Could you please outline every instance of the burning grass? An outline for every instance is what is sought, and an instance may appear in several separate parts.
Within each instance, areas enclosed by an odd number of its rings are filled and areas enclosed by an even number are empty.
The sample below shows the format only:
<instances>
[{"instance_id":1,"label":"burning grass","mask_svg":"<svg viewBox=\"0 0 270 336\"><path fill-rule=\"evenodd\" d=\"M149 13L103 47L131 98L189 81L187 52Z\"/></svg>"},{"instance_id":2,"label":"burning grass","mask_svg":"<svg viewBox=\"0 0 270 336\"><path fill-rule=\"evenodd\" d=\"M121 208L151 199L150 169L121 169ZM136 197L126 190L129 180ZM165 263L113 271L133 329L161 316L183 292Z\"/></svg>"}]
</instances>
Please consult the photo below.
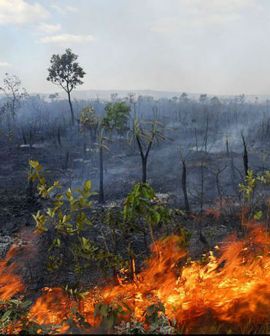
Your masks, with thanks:
<instances>
[{"instance_id":1,"label":"burning grass","mask_svg":"<svg viewBox=\"0 0 270 336\"><path fill-rule=\"evenodd\" d=\"M80 331L87 333L112 332L116 333L127 332L160 332L169 333L178 332L191 333L198 332L209 333L214 332L218 333L231 332L248 333L267 332L270 320L270 238L263 226L249 225L247 237L240 240L235 236L231 236L224 242L220 248L216 247L215 253L209 252L202 261L189 261L185 250L181 249L179 236L171 236L156 242L152 246L152 255L146 263L145 268L139 273L132 282L119 281L119 285L109 285L105 287L96 287L80 296L72 295L62 288L45 288L37 299L31 306L24 317L24 323L19 324L21 318L17 317L13 332L19 332L21 324L29 328L35 324L37 332L70 333ZM27 290L18 276L14 272L15 264L10 262L15 250L14 246L0 265L1 269L0 280L0 299L6 302L20 293ZM11 328L3 330L10 332Z\"/></svg>"}]
</instances>

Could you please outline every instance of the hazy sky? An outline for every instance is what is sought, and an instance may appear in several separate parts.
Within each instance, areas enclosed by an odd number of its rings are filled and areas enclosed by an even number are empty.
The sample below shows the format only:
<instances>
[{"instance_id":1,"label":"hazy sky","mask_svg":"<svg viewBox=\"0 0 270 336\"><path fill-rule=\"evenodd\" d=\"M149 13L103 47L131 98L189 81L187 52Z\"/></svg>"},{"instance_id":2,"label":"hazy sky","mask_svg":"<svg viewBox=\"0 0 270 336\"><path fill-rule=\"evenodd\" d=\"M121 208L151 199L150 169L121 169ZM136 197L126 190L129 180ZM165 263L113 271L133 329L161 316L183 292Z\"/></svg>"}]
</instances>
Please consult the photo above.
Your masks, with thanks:
<instances>
[{"instance_id":1,"label":"hazy sky","mask_svg":"<svg viewBox=\"0 0 270 336\"><path fill-rule=\"evenodd\" d=\"M79 55L79 62L87 73L82 89L145 89L182 91L215 94L270 94L270 0L75 0L0 0L0 83L5 72L17 74L29 92L54 92L58 90L54 85L46 81L47 70L52 53L62 53L68 46Z\"/></svg>"}]
</instances>

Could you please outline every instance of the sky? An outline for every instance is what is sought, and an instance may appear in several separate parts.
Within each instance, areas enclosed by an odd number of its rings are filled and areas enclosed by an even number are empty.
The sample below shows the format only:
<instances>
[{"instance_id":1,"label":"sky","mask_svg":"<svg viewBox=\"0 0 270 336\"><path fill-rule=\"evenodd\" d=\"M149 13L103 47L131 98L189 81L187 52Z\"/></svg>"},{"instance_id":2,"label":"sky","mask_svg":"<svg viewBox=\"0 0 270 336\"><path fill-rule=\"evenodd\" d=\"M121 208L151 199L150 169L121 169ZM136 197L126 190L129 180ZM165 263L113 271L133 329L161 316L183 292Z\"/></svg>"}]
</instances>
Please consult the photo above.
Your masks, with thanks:
<instances>
[{"instance_id":1,"label":"sky","mask_svg":"<svg viewBox=\"0 0 270 336\"><path fill-rule=\"evenodd\" d=\"M85 90L93 89L102 90L110 89L121 90L154 90L216 94L247 94L266 95L270 94L270 0L75 0L0 0L0 86L6 72L19 76L25 88L30 92L51 93L60 89L46 80L51 54L62 54L68 47L79 56L78 60L86 73L83 85L78 89Z\"/></svg>"}]
</instances>

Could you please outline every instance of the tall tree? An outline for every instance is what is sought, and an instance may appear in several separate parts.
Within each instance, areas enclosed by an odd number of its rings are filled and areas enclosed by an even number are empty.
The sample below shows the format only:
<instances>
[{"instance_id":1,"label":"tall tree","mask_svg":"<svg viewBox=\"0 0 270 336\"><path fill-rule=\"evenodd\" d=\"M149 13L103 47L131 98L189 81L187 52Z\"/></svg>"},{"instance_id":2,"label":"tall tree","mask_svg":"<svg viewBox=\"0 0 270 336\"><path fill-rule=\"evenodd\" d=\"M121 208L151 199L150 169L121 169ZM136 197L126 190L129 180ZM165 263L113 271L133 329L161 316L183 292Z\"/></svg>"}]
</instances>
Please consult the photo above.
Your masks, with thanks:
<instances>
[{"instance_id":1,"label":"tall tree","mask_svg":"<svg viewBox=\"0 0 270 336\"><path fill-rule=\"evenodd\" d=\"M108 148L105 144L105 143L108 139L105 136L105 131L103 127L102 126L102 122L99 123L98 132L97 142L99 157L99 203L103 203L105 202L104 191L104 164L103 166L104 158L104 150L108 150Z\"/></svg>"},{"instance_id":2,"label":"tall tree","mask_svg":"<svg viewBox=\"0 0 270 336\"><path fill-rule=\"evenodd\" d=\"M83 126L81 127L90 131L91 139L92 143L95 143L97 138L97 134L99 123L99 119L94 108L90 105L89 105L82 109L82 110L80 114L80 125Z\"/></svg>"},{"instance_id":3,"label":"tall tree","mask_svg":"<svg viewBox=\"0 0 270 336\"><path fill-rule=\"evenodd\" d=\"M104 203L105 200L104 193L104 150L109 150L105 143L109 140L105 136L105 131L103 119L97 116L93 107L90 105L81 111L80 119L80 123L83 129L87 130L94 131L95 137L95 145L97 149L99 158L99 203Z\"/></svg>"},{"instance_id":4,"label":"tall tree","mask_svg":"<svg viewBox=\"0 0 270 336\"><path fill-rule=\"evenodd\" d=\"M183 92L180 97L179 100L181 103L187 103L189 99L188 96L188 94L184 92Z\"/></svg>"},{"instance_id":5,"label":"tall tree","mask_svg":"<svg viewBox=\"0 0 270 336\"><path fill-rule=\"evenodd\" d=\"M81 66L76 61L79 55L74 54L70 49L66 49L65 53L61 55L56 54L52 55L51 59L50 61L51 65L48 69L49 74L47 80L55 84L60 86L66 92L68 96L68 100L70 108L71 115L72 125L74 125L75 120L73 107L71 99L71 92L79 85L83 84L81 79L84 77L85 73Z\"/></svg>"},{"instance_id":6,"label":"tall tree","mask_svg":"<svg viewBox=\"0 0 270 336\"><path fill-rule=\"evenodd\" d=\"M135 141L137 144L141 158L142 168L142 182L145 183L147 182L147 166L149 154L151 150L154 143L166 139L162 133L161 123L156 120L144 125L141 124L137 118L134 121L133 128L131 132L132 135L131 140Z\"/></svg>"},{"instance_id":7,"label":"tall tree","mask_svg":"<svg viewBox=\"0 0 270 336\"><path fill-rule=\"evenodd\" d=\"M4 110L5 112L9 112L13 120L15 119L17 110L20 106L22 98L23 99L27 96L27 92L26 91L21 85L21 80L15 75L11 75L7 73L6 73L3 81L3 85L0 89L5 95L6 99L6 104L5 102Z\"/></svg>"},{"instance_id":8,"label":"tall tree","mask_svg":"<svg viewBox=\"0 0 270 336\"><path fill-rule=\"evenodd\" d=\"M115 129L119 134L123 134L124 132L128 130L128 122L130 114L130 107L124 102L116 102L114 103L108 103L105 107L106 114L104 118L103 119L103 123L106 128L110 130L111 130Z\"/></svg>"}]
</instances>

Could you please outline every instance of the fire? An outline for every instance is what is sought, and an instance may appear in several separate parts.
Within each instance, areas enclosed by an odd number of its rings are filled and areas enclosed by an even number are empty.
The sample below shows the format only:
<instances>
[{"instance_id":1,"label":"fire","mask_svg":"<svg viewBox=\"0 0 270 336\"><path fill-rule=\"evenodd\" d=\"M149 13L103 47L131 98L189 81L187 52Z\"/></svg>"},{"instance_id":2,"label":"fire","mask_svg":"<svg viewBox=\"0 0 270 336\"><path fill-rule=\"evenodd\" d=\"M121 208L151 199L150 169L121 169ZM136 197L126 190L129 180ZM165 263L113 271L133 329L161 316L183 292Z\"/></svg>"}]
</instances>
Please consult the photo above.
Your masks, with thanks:
<instances>
[{"instance_id":1,"label":"fire","mask_svg":"<svg viewBox=\"0 0 270 336\"><path fill-rule=\"evenodd\" d=\"M23 283L18 275L13 274L16 268L16 264L12 263L12 259L16 253L17 252L17 248L14 244L10 249L6 256L4 260L0 261L0 300L6 301L13 297L14 295L23 291L24 287Z\"/></svg>"},{"instance_id":2,"label":"fire","mask_svg":"<svg viewBox=\"0 0 270 336\"><path fill-rule=\"evenodd\" d=\"M187 333L198 331L203 331L214 323L218 323L221 329L225 331L232 326L239 332L252 332L261 326L270 324L270 239L268 234L262 226L249 226L249 233L246 238L239 239L235 236L231 236L214 252L209 252L206 259L202 261L187 261L187 253L181 247L179 237L171 236L156 242L152 247L152 255L145 267L137 276L133 282L92 289L84 298L78 299L71 298L62 288L44 289L42 294L33 304L27 316L29 323L33 322L43 325L59 325L58 332L62 333L68 330L71 311L75 309L92 328L98 328L102 321L101 317L95 315L95 308L98 303L122 306L123 310L118 314L119 320L127 321L133 318L143 323L147 330L148 324L145 316L146 308L154 304L164 304L165 313L170 321L175 321L178 328ZM3 269L8 266L6 259L1 265L1 298L8 299L23 289L22 282L13 274L13 280L6 282ZM78 323L78 316L73 321Z\"/></svg>"},{"instance_id":3,"label":"fire","mask_svg":"<svg viewBox=\"0 0 270 336\"><path fill-rule=\"evenodd\" d=\"M29 321L36 323L40 325L60 325L56 329L59 333L63 333L68 330L68 326L65 324L65 320L68 319L72 306L72 302L64 292L62 288L54 288L52 289L48 288L44 288L42 296L37 299L35 303L31 308L28 317Z\"/></svg>"}]
</instances>

